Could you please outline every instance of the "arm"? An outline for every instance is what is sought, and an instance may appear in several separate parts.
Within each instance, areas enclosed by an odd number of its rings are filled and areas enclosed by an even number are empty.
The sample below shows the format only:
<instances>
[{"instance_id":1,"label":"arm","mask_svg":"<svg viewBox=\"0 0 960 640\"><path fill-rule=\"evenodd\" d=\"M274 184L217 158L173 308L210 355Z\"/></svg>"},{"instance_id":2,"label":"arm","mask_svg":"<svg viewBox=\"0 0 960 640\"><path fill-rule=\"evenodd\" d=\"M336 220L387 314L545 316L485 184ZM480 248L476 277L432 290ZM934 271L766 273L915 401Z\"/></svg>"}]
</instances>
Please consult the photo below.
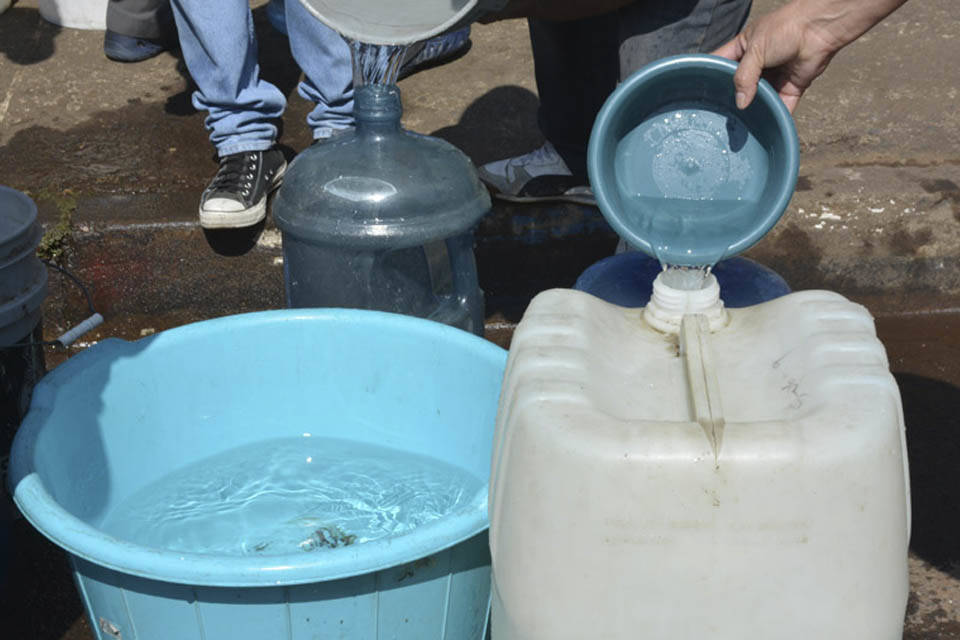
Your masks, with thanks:
<instances>
[{"instance_id":1,"label":"arm","mask_svg":"<svg viewBox=\"0 0 960 640\"><path fill-rule=\"evenodd\" d=\"M761 74L768 78L792 113L803 93L826 68L833 57L838 51L858 38L902 5L907 0L793 0L787 4L751 23L731 41L716 50L715 54L739 62L739 67L734 77L737 105L743 109L753 100Z\"/></svg>"}]
</instances>

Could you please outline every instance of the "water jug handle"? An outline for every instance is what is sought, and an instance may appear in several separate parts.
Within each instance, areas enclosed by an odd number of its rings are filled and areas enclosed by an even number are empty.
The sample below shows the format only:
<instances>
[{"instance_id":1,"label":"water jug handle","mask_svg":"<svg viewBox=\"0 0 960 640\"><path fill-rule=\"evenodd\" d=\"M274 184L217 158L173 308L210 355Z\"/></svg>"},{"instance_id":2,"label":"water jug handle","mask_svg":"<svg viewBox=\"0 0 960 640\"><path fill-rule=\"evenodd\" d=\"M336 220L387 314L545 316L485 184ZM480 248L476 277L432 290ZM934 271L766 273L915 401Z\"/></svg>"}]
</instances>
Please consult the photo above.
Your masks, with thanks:
<instances>
[{"instance_id":1,"label":"water jug handle","mask_svg":"<svg viewBox=\"0 0 960 640\"><path fill-rule=\"evenodd\" d=\"M482 335L484 324L484 302L483 293L479 287L475 256L473 252L473 230L445 239L453 278L453 293L456 304L469 312L470 331L478 335Z\"/></svg>"}]
</instances>

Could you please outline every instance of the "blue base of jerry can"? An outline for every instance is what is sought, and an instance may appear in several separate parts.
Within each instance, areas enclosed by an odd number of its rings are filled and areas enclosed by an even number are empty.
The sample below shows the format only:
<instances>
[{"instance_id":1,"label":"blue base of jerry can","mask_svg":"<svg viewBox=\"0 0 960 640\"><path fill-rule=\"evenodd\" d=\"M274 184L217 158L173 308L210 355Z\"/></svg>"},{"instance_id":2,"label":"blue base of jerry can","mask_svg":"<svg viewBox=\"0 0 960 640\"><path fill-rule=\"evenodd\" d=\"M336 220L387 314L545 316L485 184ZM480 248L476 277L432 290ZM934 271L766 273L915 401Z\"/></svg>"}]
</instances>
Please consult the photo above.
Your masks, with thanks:
<instances>
[{"instance_id":1,"label":"blue base of jerry can","mask_svg":"<svg viewBox=\"0 0 960 640\"><path fill-rule=\"evenodd\" d=\"M638 251L628 251L608 257L593 264L582 273L574 285L574 289L586 292L611 303L630 308L645 306L651 297L653 281L662 269L658 260ZM774 271L752 260L741 257L735 257L718 263L711 271L717 278L725 306L732 308L747 307L774 299L791 292L785 280Z\"/></svg>"}]
</instances>

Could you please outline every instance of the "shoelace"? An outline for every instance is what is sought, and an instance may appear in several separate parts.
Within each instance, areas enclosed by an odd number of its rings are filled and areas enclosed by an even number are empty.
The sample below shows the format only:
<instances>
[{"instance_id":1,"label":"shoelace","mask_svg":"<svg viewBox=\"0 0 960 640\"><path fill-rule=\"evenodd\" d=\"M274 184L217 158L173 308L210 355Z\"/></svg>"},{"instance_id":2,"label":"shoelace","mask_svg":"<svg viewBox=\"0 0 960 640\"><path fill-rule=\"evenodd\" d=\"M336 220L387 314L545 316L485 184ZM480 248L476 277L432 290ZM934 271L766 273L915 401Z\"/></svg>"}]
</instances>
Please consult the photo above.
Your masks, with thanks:
<instances>
[{"instance_id":1,"label":"shoelace","mask_svg":"<svg viewBox=\"0 0 960 640\"><path fill-rule=\"evenodd\" d=\"M250 195L257 165L258 154L254 152L239 154L233 154L223 159L216 175L210 185L210 192L221 191L232 193L240 192L245 198Z\"/></svg>"}]
</instances>

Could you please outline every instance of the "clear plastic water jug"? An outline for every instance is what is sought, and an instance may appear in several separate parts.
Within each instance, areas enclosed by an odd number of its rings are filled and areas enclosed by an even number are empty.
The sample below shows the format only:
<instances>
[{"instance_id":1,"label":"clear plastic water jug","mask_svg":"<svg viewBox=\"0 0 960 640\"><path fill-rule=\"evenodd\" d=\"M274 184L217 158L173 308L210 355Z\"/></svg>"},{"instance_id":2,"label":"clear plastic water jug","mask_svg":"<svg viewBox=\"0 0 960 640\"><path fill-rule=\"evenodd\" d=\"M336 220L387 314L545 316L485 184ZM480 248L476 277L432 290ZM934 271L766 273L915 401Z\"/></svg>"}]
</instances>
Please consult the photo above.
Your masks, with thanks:
<instances>
[{"instance_id":1,"label":"clear plastic water jug","mask_svg":"<svg viewBox=\"0 0 960 640\"><path fill-rule=\"evenodd\" d=\"M282 232L286 294L289 307L335 307L371 309L424 317L482 335L483 328L483 294L479 288L473 246L473 227L490 208L490 199L468 157L447 142L403 130L400 121L402 111L399 90L395 85L369 84L355 89L356 130L306 149L291 163L273 207L274 220Z\"/></svg>"}]
</instances>

